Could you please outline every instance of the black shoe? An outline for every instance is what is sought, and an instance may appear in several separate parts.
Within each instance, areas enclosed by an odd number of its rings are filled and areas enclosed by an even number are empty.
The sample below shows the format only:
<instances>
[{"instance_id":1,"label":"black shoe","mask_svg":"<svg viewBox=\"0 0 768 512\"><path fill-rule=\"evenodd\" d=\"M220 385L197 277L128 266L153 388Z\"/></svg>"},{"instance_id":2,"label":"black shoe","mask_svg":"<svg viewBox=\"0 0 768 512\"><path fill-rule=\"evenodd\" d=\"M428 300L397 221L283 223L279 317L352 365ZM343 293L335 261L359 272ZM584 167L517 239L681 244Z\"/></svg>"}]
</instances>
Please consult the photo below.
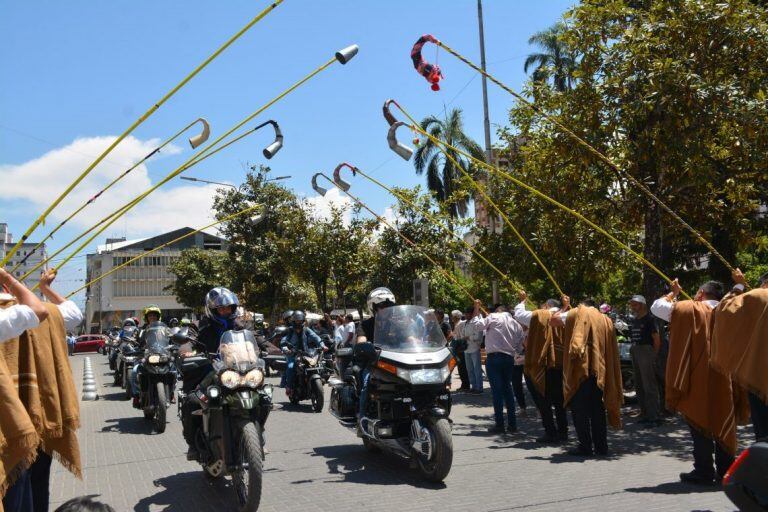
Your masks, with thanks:
<instances>
[{"instance_id":1,"label":"black shoe","mask_svg":"<svg viewBox=\"0 0 768 512\"><path fill-rule=\"evenodd\" d=\"M695 470L687 473L680 473L679 477L680 477L681 482L695 485L712 486L716 485L714 476L703 475Z\"/></svg>"},{"instance_id":2,"label":"black shoe","mask_svg":"<svg viewBox=\"0 0 768 512\"><path fill-rule=\"evenodd\" d=\"M492 434L501 434L505 433L505 429L503 425L495 425L493 426L488 428L488 432Z\"/></svg>"},{"instance_id":3,"label":"black shoe","mask_svg":"<svg viewBox=\"0 0 768 512\"><path fill-rule=\"evenodd\" d=\"M582 457L589 457L593 456L593 451L580 447L569 449L566 453L571 456Z\"/></svg>"},{"instance_id":4,"label":"black shoe","mask_svg":"<svg viewBox=\"0 0 768 512\"><path fill-rule=\"evenodd\" d=\"M565 433L561 433L557 435L557 438L558 442L563 443L568 441L568 434L567 432Z\"/></svg>"},{"instance_id":5,"label":"black shoe","mask_svg":"<svg viewBox=\"0 0 768 512\"><path fill-rule=\"evenodd\" d=\"M195 448L189 447L187 452L186 457L188 461L194 461L198 460L199 456L198 452Z\"/></svg>"},{"instance_id":6,"label":"black shoe","mask_svg":"<svg viewBox=\"0 0 768 512\"><path fill-rule=\"evenodd\" d=\"M656 420L648 420L643 423L641 423L644 429L651 429L659 427L663 425L664 423L662 420L658 419Z\"/></svg>"},{"instance_id":7,"label":"black shoe","mask_svg":"<svg viewBox=\"0 0 768 512\"><path fill-rule=\"evenodd\" d=\"M506 428L506 432L512 434L513 434L518 432L518 428L515 426L509 426Z\"/></svg>"},{"instance_id":8,"label":"black shoe","mask_svg":"<svg viewBox=\"0 0 768 512\"><path fill-rule=\"evenodd\" d=\"M554 437L546 435L536 438L535 442L537 443L544 444L555 444L559 443L559 440L555 437Z\"/></svg>"},{"instance_id":9,"label":"black shoe","mask_svg":"<svg viewBox=\"0 0 768 512\"><path fill-rule=\"evenodd\" d=\"M594 453L596 457L608 457L610 454L608 450L606 449L604 450L595 450L595 452Z\"/></svg>"}]
</instances>

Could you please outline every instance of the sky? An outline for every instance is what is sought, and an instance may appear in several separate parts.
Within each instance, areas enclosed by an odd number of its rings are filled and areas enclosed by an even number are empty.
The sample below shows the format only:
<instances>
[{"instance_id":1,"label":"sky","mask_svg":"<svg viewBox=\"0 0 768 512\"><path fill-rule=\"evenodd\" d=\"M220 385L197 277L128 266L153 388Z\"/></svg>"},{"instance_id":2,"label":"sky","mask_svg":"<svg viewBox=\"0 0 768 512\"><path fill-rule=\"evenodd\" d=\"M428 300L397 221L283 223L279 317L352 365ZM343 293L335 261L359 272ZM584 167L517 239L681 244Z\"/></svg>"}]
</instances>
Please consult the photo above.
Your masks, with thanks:
<instances>
[{"instance_id":1,"label":"sky","mask_svg":"<svg viewBox=\"0 0 768 512\"><path fill-rule=\"evenodd\" d=\"M106 157L29 239L36 242L83 202L163 141L200 116L210 121L213 140L346 46L358 43L361 52L346 66L334 64L245 126L275 119L285 135L285 147L269 162L273 176L292 175L283 183L313 202L320 216L330 202L344 203L344 194L332 189L326 199L317 198L310 184L311 175L321 170L329 174L339 162L350 162L392 186L412 186L426 182L411 166L388 149L381 107L386 98L394 98L418 119L453 108L463 109L466 132L483 145L482 82L474 71L434 45L425 46L424 59L440 64L445 76L438 93L413 69L409 51L419 36L428 32L479 64L477 2L473 0L285 0L176 94ZM188 1L0 1L0 212L0 222L7 222L17 239L49 204L94 160L108 144L219 46L269 4L262 0L219 2ZM66 293L84 284L85 256L108 237L142 238L186 226L197 228L212 221L211 205L215 187L175 179L148 197L61 270L58 287ZM526 43L530 35L555 23L574 1L484 0L483 7L488 71L516 90L524 83L523 60L533 49ZM62 229L49 244L49 254L169 173L194 154L185 139L195 133L193 129L132 173ZM260 153L273 136L265 129L186 171L183 175L239 185L249 165L268 163ZM513 97L488 83L492 140L498 127L505 126ZM358 177L352 190L375 210L384 213L394 201L375 186Z\"/></svg>"}]
</instances>

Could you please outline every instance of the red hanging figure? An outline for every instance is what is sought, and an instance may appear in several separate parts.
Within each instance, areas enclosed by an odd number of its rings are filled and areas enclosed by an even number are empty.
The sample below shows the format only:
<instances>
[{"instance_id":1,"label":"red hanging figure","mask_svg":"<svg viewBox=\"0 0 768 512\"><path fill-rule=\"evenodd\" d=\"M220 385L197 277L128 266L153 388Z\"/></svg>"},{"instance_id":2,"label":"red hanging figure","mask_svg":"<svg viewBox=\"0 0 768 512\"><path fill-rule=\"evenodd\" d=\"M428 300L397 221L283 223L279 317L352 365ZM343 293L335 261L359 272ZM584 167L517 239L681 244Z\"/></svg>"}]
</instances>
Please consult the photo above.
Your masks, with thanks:
<instances>
[{"instance_id":1,"label":"red hanging figure","mask_svg":"<svg viewBox=\"0 0 768 512\"><path fill-rule=\"evenodd\" d=\"M424 60L421 54L422 48L428 41L439 45L439 41L431 35L425 34L418 39L411 51L411 56L414 67L427 81L431 83L431 88L434 92L440 90L439 82L443 75L438 65L429 63Z\"/></svg>"}]
</instances>

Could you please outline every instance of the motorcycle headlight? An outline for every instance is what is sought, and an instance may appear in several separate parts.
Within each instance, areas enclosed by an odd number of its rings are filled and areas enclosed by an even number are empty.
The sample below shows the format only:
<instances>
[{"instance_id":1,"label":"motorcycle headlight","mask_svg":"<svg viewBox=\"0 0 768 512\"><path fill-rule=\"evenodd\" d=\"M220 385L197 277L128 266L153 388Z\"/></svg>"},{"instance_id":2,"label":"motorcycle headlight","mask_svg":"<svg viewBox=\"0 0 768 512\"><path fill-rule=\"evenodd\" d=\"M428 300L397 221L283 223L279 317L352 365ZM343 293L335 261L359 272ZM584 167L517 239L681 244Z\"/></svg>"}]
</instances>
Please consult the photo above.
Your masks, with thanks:
<instances>
[{"instance_id":1,"label":"motorcycle headlight","mask_svg":"<svg viewBox=\"0 0 768 512\"><path fill-rule=\"evenodd\" d=\"M411 370L398 368L397 372L399 377L410 382L410 383L415 385L426 384L441 384L447 377L443 377L444 371L447 367L442 369L438 368Z\"/></svg>"},{"instance_id":2,"label":"motorcycle headlight","mask_svg":"<svg viewBox=\"0 0 768 512\"><path fill-rule=\"evenodd\" d=\"M231 370L223 371L220 377L220 381L222 385L228 388L232 389L237 388L240 384L241 380L241 376L236 372Z\"/></svg>"},{"instance_id":3,"label":"motorcycle headlight","mask_svg":"<svg viewBox=\"0 0 768 512\"><path fill-rule=\"evenodd\" d=\"M264 375L261 369L254 369L245 374L244 381L245 385L251 388L258 388L262 383L264 379Z\"/></svg>"},{"instance_id":4,"label":"motorcycle headlight","mask_svg":"<svg viewBox=\"0 0 768 512\"><path fill-rule=\"evenodd\" d=\"M160 362L162 360L161 359L160 355L156 354L153 354L148 357L148 363L152 364L156 364Z\"/></svg>"}]
</instances>

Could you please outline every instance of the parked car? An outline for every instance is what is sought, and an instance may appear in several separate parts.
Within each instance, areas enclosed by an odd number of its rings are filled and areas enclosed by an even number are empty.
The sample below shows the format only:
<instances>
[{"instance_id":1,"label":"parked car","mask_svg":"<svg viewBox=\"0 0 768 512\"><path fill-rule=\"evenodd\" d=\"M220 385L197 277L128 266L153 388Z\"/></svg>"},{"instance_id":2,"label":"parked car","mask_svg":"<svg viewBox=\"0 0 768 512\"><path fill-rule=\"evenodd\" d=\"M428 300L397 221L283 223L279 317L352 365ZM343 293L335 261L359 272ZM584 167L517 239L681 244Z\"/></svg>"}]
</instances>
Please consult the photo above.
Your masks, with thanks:
<instances>
[{"instance_id":1,"label":"parked car","mask_svg":"<svg viewBox=\"0 0 768 512\"><path fill-rule=\"evenodd\" d=\"M76 338L74 353L93 352L103 352L106 341L106 336L95 334L89 334L87 335L82 335Z\"/></svg>"}]
</instances>

